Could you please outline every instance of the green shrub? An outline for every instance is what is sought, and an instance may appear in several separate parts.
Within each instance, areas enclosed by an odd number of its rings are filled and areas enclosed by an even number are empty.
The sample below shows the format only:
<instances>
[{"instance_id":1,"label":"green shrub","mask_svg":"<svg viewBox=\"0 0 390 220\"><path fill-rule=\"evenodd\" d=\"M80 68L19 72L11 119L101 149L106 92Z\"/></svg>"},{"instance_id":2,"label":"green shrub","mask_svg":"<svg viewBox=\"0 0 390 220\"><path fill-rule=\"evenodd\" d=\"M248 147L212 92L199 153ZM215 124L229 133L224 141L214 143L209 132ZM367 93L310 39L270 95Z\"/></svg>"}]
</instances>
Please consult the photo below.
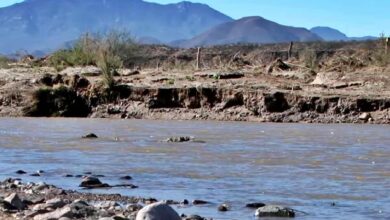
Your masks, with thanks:
<instances>
[{"instance_id":1,"label":"green shrub","mask_svg":"<svg viewBox=\"0 0 390 220\"><path fill-rule=\"evenodd\" d=\"M102 62L102 57L101 50L109 50L107 54L109 61L113 57L121 61L121 63L128 67L133 63L137 55L136 53L138 46L128 32L112 31L106 34L84 35L75 43L73 47L69 49L56 51L49 59L49 64L59 70L63 69L70 66L75 66L98 65L98 62Z\"/></svg>"},{"instance_id":2,"label":"green shrub","mask_svg":"<svg viewBox=\"0 0 390 220\"><path fill-rule=\"evenodd\" d=\"M306 48L299 55L301 60L303 60L305 66L310 69L310 70L315 71L318 69L319 63L319 59L317 55L315 50Z\"/></svg>"},{"instance_id":3,"label":"green shrub","mask_svg":"<svg viewBox=\"0 0 390 220\"><path fill-rule=\"evenodd\" d=\"M382 33L378 41L377 46L378 47L374 54L374 58L376 62L377 65L384 67L389 65L390 63L390 49L389 47L387 52L386 49L386 47L388 43L387 41L386 43L386 36L383 34Z\"/></svg>"},{"instance_id":4,"label":"green shrub","mask_svg":"<svg viewBox=\"0 0 390 220\"><path fill-rule=\"evenodd\" d=\"M109 45L105 46L107 47L102 47L97 58L97 66L101 69L102 73L102 77L104 85L108 88L112 88L116 85L115 81L114 76L118 74L118 69L122 66L122 62L120 58L119 57L114 55L111 50Z\"/></svg>"},{"instance_id":5,"label":"green shrub","mask_svg":"<svg viewBox=\"0 0 390 220\"><path fill-rule=\"evenodd\" d=\"M0 56L0 68L9 68L9 64L11 61L9 58L2 56Z\"/></svg>"}]
</instances>

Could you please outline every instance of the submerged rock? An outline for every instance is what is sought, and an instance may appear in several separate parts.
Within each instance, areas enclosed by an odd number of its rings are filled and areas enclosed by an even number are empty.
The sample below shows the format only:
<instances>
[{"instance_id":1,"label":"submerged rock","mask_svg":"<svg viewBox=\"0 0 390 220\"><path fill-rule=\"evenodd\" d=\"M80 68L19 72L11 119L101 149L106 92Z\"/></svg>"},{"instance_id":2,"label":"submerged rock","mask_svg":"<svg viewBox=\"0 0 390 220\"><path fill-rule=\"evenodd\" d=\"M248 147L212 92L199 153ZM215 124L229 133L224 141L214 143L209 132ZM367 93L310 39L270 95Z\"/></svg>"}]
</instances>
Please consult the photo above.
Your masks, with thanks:
<instances>
[{"instance_id":1,"label":"submerged rock","mask_svg":"<svg viewBox=\"0 0 390 220\"><path fill-rule=\"evenodd\" d=\"M146 206L139 211L136 217L136 220L181 220L180 216L177 214L175 210L168 205L160 202L161 203L156 203Z\"/></svg>"},{"instance_id":2,"label":"submerged rock","mask_svg":"<svg viewBox=\"0 0 390 220\"><path fill-rule=\"evenodd\" d=\"M132 177L130 176L123 176L119 178L122 180L132 180Z\"/></svg>"},{"instance_id":3,"label":"submerged rock","mask_svg":"<svg viewBox=\"0 0 390 220\"><path fill-rule=\"evenodd\" d=\"M97 135L93 133L90 133L84 136L82 136L82 138L87 139L95 139L99 137Z\"/></svg>"},{"instance_id":4,"label":"submerged rock","mask_svg":"<svg viewBox=\"0 0 390 220\"><path fill-rule=\"evenodd\" d=\"M261 206L258 210L257 208L255 215L258 217L295 217L295 211L292 209L285 207L273 205L267 205L262 207Z\"/></svg>"},{"instance_id":5,"label":"submerged rock","mask_svg":"<svg viewBox=\"0 0 390 220\"><path fill-rule=\"evenodd\" d=\"M28 173L22 170L19 170L14 173L19 174L25 174Z\"/></svg>"},{"instance_id":6,"label":"submerged rock","mask_svg":"<svg viewBox=\"0 0 390 220\"><path fill-rule=\"evenodd\" d=\"M260 202L256 202L254 203L250 203L246 204L246 207L249 208L258 209L258 208L266 206L266 204Z\"/></svg>"},{"instance_id":7,"label":"submerged rock","mask_svg":"<svg viewBox=\"0 0 390 220\"><path fill-rule=\"evenodd\" d=\"M222 204L218 207L218 211L223 212L225 212L229 210L229 206L226 204Z\"/></svg>"},{"instance_id":8,"label":"submerged rock","mask_svg":"<svg viewBox=\"0 0 390 220\"><path fill-rule=\"evenodd\" d=\"M193 200L192 204L195 205L202 205L210 203L209 202L202 200Z\"/></svg>"},{"instance_id":9,"label":"submerged rock","mask_svg":"<svg viewBox=\"0 0 390 220\"><path fill-rule=\"evenodd\" d=\"M188 142L192 140L194 138L186 136L182 136L180 137L171 137L165 140L166 142L179 143L184 142Z\"/></svg>"}]
</instances>

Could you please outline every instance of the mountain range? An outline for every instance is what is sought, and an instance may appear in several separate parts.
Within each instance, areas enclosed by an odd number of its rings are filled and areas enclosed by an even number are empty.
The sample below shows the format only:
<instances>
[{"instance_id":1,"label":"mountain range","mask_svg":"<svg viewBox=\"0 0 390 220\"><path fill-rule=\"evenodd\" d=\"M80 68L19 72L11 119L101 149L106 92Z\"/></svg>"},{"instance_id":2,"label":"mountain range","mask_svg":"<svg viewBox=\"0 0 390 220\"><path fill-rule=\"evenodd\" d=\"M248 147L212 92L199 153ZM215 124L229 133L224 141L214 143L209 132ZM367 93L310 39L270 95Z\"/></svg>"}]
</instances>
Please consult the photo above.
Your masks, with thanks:
<instances>
[{"instance_id":1,"label":"mountain range","mask_svg":"<svg viewBox=\"0 0 390 220\"><path fill-rule=\"evenodd\" d=\"M275 43L296 41L300 42L309 41L321 41L322 38L304 28L297 28L288 26L284 26L274 22L265 19L261 17L246 17L241 19L221 24L189 40L182 42L179 46L185 47L204 46L230 44L239 42L244 43Z\"/></svg>"},{"instance_id":2,"label":"mountain range","mask_svg":"<svg viewBox=\"0 0 390 220\"><path fill-rule=\"evenodd\" d=\"M204 4L185 2L165 5L138 0L26 0L8 7L0 8L0 53L7 54L22 50L30 52L37 51L49 51L63 47L65 43L73 41L86 32L93 33L99 33L114 30L124 30L129 32L143 43L160 43L183 47L204 46L220 44L241 43L274 43L294 41L315 41L326 40L333 41L360 40L359 38L351 39L335 29L320 27L311 29L299 28L281 25L260 17L248 17L236 20Z\"/></svg>"}]
</instances>

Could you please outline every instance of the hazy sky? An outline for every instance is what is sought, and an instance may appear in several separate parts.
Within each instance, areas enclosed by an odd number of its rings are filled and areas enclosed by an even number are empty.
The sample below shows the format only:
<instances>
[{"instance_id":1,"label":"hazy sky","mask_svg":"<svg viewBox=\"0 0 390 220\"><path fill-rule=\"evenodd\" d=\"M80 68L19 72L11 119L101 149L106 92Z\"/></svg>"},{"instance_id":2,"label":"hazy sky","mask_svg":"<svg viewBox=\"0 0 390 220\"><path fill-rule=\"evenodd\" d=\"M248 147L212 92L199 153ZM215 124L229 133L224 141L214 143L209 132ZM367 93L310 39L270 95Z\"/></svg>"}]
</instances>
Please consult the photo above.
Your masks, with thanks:
<instances>
[{"instance_id":1,"label":"hazy sky","mask_svg":"<svg viewBox=\"0 0 390 220\"><path fill-rule=\"evenodd\" d=\"M234 18L239 18L247 16L257 15L282 24L310 28L314 26L329 26L340 30L350 36L357 36L372 35L377 36L383 32L390 36L390 0L193 0L193 2L198 2L205 3L218 10ZM0 0L0 7L12 4L18 2L22 0ZM165 4L179 2L176 0L148 0L151 2L156 2Z\"/></svg>"}]
</instances>

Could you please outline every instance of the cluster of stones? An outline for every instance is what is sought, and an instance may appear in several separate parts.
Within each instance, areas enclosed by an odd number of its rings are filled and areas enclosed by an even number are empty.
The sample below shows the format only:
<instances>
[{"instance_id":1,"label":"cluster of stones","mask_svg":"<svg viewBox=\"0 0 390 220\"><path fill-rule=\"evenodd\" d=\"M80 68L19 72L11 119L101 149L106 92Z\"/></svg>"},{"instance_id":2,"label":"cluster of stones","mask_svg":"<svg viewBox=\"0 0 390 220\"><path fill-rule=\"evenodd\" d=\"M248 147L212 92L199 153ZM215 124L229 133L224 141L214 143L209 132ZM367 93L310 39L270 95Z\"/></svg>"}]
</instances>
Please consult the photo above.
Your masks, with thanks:
<instances>
[{"instance_id":1,"label":"cluster of stones","mask_svg":"<svg viewBox=\"0 0 390 220\"><path fill-rule=\"evenodd\" d=\"M130 220L208 220L198 215L180 215L169 205L180 205L184 206L189 204L188 199L181 202L171 201L159 201L151 198L147 199L143 198L125 198L119 195L102 195L81 193L74 191L68 191L43 183L31 183L23 184L19 179L8 179L0 183L0 219L14 218L40 220L50 220L54 219L65 220L73 219ZM247 208L256 209L255 215L258 217L295 217L295 211L286 207L267 205L260 203L251 203L246 205ZM92 177L86 177L81 182L80 187L100 187L104 184L98 178ZM230 205L223 204L218 207L218 211L225 212L230 211ZM210 203L202 200L193 200L192 205L205 205Z\"/></svg>"}]
</instances>

